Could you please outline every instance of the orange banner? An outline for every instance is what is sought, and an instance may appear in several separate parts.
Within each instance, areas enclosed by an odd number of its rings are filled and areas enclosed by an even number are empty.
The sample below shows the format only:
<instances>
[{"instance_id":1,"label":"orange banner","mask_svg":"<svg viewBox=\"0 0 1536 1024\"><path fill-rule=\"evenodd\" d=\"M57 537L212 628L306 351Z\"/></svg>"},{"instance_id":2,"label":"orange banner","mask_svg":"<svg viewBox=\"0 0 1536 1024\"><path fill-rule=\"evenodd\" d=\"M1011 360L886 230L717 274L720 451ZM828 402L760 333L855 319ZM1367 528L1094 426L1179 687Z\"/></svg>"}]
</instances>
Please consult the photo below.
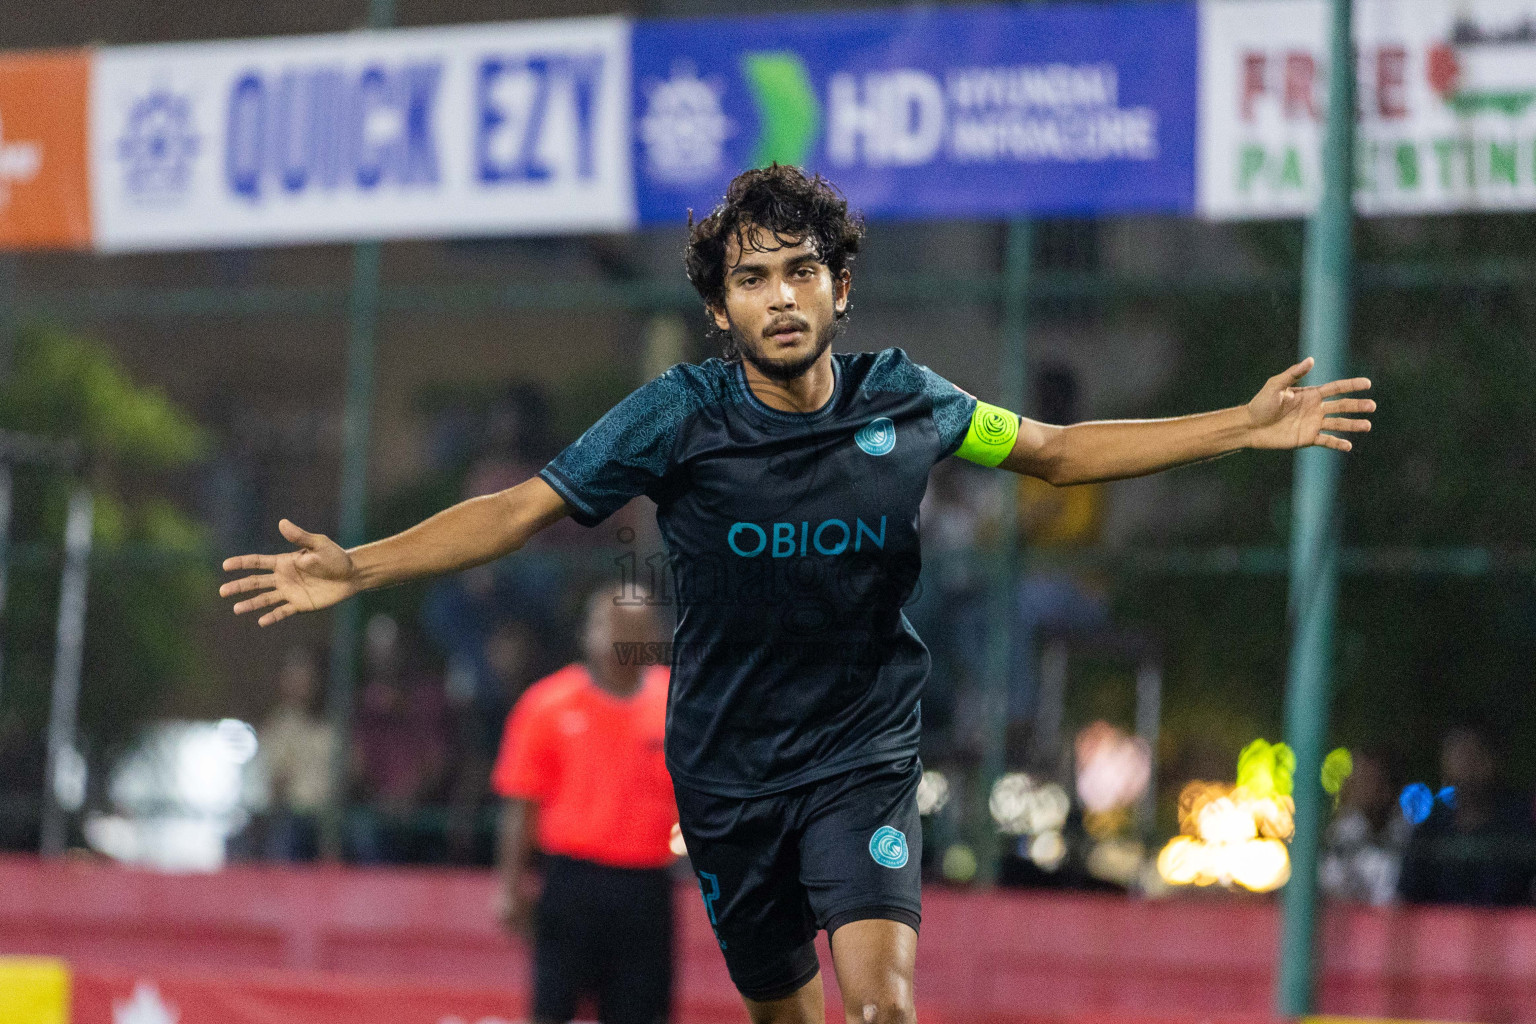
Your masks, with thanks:
<instances>
[{"instance_id":1,"label":"orange banner","mask_svg":"<svg viewBox=\"0 0 1536 1024\"><path fill-rule=\"evenodd\" d=\"M0 53L0 249L45 248L88 248L92 242L87 157L87 114L91 56L88 50Z\"/></svg>"}]
</instances>

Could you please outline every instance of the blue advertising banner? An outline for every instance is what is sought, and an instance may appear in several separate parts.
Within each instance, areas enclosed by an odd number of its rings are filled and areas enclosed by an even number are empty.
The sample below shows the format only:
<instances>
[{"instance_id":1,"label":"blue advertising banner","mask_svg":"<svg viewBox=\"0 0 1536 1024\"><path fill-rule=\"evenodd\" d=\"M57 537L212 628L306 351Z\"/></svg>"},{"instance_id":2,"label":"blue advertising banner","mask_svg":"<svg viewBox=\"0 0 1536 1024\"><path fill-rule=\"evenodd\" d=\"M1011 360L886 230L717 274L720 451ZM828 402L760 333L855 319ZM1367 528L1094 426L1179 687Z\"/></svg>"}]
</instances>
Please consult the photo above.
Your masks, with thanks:
<instances>
[{"instance_id":1,"label":"blue advertising banner","mask_svg":"<svg viewBox=\"0 0 1536 1024\"><path fill-rule=\"evenodd\" d=\"M636 23L633 34L634 169L641 222L672 222L713 208L734 173L776 160L823 172L870 218L900 219L1191 211L1194 203L1198 15L1194 3L1138 3L920 8L852 13Z\"/></svg>"}]
</instances>

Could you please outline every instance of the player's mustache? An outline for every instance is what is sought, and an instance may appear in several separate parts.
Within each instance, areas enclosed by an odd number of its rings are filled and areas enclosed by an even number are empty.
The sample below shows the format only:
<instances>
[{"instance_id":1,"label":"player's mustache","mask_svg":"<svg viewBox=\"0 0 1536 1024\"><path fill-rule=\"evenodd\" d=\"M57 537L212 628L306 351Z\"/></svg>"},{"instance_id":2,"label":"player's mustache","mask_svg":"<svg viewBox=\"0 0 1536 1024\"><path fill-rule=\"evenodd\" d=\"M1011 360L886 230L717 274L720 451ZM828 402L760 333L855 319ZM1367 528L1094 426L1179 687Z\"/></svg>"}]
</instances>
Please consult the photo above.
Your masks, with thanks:
<instances>
[{"instance_id":1,"label":"player's mustache","mask_svg":"<svg viewBox=\"0 0 1536 1024\"><path fill-rule=\"evenodd\" d=\"M787 328L795 330L806 331L810 328L808 322L801 318L795 317L784 317L771 322L762 332L764 338L771 337L774 333Z\"/></svg>"}]
</instances>

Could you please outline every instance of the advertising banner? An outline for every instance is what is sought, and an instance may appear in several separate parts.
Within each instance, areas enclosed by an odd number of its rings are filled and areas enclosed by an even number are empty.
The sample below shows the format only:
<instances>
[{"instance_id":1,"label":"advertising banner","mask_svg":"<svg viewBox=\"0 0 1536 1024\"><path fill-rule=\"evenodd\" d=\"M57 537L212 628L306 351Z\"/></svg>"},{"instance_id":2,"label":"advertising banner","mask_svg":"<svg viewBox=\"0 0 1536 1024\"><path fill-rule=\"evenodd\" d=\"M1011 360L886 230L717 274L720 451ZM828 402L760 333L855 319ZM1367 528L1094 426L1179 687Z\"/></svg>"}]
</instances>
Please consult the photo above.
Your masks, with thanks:
<instances>
[{"instance_id":1,"label":"advertising banner","mask_svg":"<svg viewBox=\"0 0 1536 1024\"><path fill-rule=\"evenodd\" d=\"M1399 214L1536 208L1536 0L1357 0L1355 11L1357 74L1356 204L1364 214ZM1310 212L1320 191L1320 144L1326 96L1327 10L1324 0L1205 0L1200 14L1201 118L1199 208L1212 218L1295 217Z\"/></svg>"},{"instance_id":2,"label":"advertising banner","mask_svg":"<svg viewBox=\"0 0 1536 1024\"><path fill-rule=\"evenodd\" d=\"M86 153L87 95L91 61L90 50L0 53L0 249L53 248L88 248L91 241L90 197Z\"/></svg>"},{"instance_id":3,"label":"advertising banner","mask_svg":"<svg viewBox=\"0 0 1536 1024\"><path fill-rule=\"evenodd\" d=\"M132 972L88 969L74 972L71 1024L267 1024L278 1020L290 1024L510 1024L526 1019L520 994L429 984L381 984L338 975L284 974L275 972L205 975L168 971Z\"/></svg>"},{"instance_id":4,"label":"advertising banner","mask_svg":"<svg viewBox=\"0 0 1536 1024\"><path fill-rule=\"evenodd\" d=\"M99 53L91 87L91 156L97 248L109 251L390 238L622 230L635 221L629 157L629 23L613 17L263 40L112 48Z\"/></svg>"},{"instance_id":5,"label":"advertising banner","mask_svg":"<svg viewBox=\"0 0 1536 1024\"><path fill-rule=\"evenodd\" d=\"M776 160L824 172L871 218L889 219L1190 210L1194 195L1196 11L1190 3L1143 3L908 8L855 13L638 23L634 36L634 162L639 213L643 222L678 222L690 207L702 214L716 204L733 174Z\"/></svg>"},{"instance_id":6,"label":"advertising banner","mask_svg":"<svg viewBox=\"0 0 1536 1024\"><path fill-rule=\"evenodd\" d=\"M10 1024L69 1024L70 998L70 976L67 966L61 961L53 958L8 956L0 955L0 1019Z\"/></svg>"}]
</instances>

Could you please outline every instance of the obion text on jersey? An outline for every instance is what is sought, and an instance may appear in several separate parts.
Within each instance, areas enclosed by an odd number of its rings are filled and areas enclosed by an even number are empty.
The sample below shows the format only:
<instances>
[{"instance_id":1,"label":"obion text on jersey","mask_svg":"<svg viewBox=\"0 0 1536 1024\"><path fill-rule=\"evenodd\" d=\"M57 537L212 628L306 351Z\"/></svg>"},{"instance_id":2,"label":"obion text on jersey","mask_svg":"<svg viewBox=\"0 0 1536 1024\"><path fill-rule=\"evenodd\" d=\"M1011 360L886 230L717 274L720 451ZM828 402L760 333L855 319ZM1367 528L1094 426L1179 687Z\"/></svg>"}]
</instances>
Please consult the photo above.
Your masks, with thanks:
<instances>
[{"instance_id":1,"label":"obion text on jersey","mask_svg":"<svg viewBox=\"0 0 1536 1024\"><path fill-rule=\"evenodd\" d=\"M797 523L783 522L761 525L749 522L734 522L727 532L727 544L737 556L751 558L766 553L776 558L812 554L835 556L850 550L860 552L867 541L872 548L884 550L886 533L886 516L881 515L878 532L856 516L851 527L845 520L834 518L825 520L814 526L807 521Z\"/></svg>"}]
</instances>

